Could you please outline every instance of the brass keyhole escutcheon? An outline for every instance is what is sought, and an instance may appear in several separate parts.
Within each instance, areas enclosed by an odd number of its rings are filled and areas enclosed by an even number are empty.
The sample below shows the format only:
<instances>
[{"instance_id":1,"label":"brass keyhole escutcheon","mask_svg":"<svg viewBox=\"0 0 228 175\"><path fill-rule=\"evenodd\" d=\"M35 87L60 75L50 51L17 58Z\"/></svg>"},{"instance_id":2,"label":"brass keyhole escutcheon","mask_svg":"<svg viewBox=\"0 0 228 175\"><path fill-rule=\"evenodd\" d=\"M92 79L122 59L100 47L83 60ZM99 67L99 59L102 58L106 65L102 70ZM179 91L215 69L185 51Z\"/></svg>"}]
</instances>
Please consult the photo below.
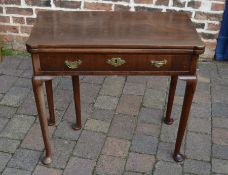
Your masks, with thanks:
<instances>
[{"instance_id":1,"label":"brass keyhole escutcheon","mask_svg":"<svg viewBox=\"0 0 228 175\"><path fill-rule=\"evenodd\" d=\"M111 65L115 67L118 67L126 63L127 62L123 59L118 57L119 58L113 58L109 59L108 58L106 62Z\"/></svg>"}]
</instances>

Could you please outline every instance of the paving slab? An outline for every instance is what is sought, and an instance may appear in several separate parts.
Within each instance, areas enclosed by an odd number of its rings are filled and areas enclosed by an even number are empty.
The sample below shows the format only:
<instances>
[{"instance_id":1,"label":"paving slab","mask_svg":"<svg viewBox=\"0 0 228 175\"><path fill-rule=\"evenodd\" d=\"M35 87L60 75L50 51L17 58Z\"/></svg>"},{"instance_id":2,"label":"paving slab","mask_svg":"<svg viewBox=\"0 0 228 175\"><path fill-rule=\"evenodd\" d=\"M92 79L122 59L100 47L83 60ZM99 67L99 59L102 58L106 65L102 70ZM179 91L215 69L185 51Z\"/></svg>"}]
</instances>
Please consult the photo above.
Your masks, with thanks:
<instances>
[{"instance_id":1,"label":"paving slab","mask_svg":"<svg viewBox=\"0 0 228 175\"><path fill-rule=\"evenodd\" d=\"M122 174L124 170L124 167L126 160L122 158L118 157L109 156L105 155L101 155L99 159L98 160L95 171L97 173L95 174L103 175L101 174L110 175L115 175Z\"/></svg>"},{"instance_id":2,"label":"paving slab","mask_svg":"<svg viewBox=\"0 0 228 175\"><path fill-rule=\"evenodd\" d=\"M13 139L23 139L32 125L34 123L35 119L33 116L21 115L16 115L9 121L3 130L0 134L1 137L5 137Z\"/></svg>"},{"instance_id":3,"label":"paving slab","mask_svg":"<svg viewBox=\"0 0 228 175\"><path fill-rule=\"evenodd\" d=\"M3 59L3 61L0 65L0 69L5 68L12 70L12 69L16 69L20 64L23 59L23 57L19 56L5 56Z\"/></svg>"},{"instance_id":4,"label":"paving slab","mask_svg":"<svg viewBox=\"0 0 228 175\"><path fill-rule=\"evenodd\" d=\"M136 132L135 130L136 135L146 135L150 136L159 137L161 128L160 127L159 125L147 123L138 123L137 125Z\"/></svg>"},{"instance_id":5,"label":"paving slab","mask_svg":"<svg viewBox=\"0 0 228 175\"><path fill-rule=\"evenodd\" d=\"M136 83L141 84L146 84L149 78L149 76L127 76L127 81L126 82Z\"/></svg>"},{"instance_id":6,"label":"paving slab","mask_svg":"<svg viewBox=\"0 0 228 175\"><path fill-rule=\"evenodd\" d=\"M10 119L0 118L0 131L2 131L7 124L9 120Z\"/></svg>"},{"instance_id":7,"label":"paving slab","mask_svg":"<svg viewBox=\"0 0 228 175\"><path fill-rule=\"evenodd\" d=\"M25 149L21 149L21 148L17 150L10 161L9 162L7 166L11 168L16 168L29 171L33 171L35 168L37 164L40 159L41 153L40 151L36 151Z\"/></svg>"},{"instance_id":8,"label":"paving slab","mask_svg":"<svg viewBox=\"0 0 228 175\"><path fill-rule=\"evenodd\" d=\"M228 118L228 104L220 103L212 103L212 115L216 117L224 117Z\"/></svg>"},{"instance_id":9,"label":"paving slab","mask_svg":"<svg viewBox=\"0 0 228 175\"><path fill-rule=\"evenodd\" d=\"M0 152L0 172L2 172L7 164L11 157L11 154L7 153Z\"/></svg>"},{"instance_id":10,"label":"paving slab","mask_svg":"<svg viewBox=\"0 0 228 175\"><path fill-rule=\"evenodd\" d=\"M221 159L228 160L228 145L219 145L213 144L212 149L212 157Z\"/></svg>"},{"instance_id":11,"label":"paving slab","mask_svg":"<svg viewBox=\"0 0 228 175\"><path fill-rule=\"evenodd\" d=\"M211 170L211 164L209 162L201 161L196 160L186 159L184 163L184 172L188 173L197 174L206 175L210 174Z\"/></svg>"},{"instance_id":12,"label":"paving slab","mask_svg":"<svg viewBox=\"0 0 228 175\"><path fill-rule=\"evenodd\" d=\"M176 140L177 134L179 123L179 121L178 120L174 120L174 123L172 125L168 125L164 123L162 125L160 139L161 137L161 141L168 142L175 142Z\"/></svg>"},{"instance_id":13,"label":"paving slab","mask_svg":"<svg viewBox=\"0 0 228 175\"><path fill-rule=\"evenodd\" d=\"M211 104L209 105L201 104L197 104L193 103L191 107L190 116L190 117L197 118L201 118L210 119L211 117Z\"/></svg>"},{"instance_id":14,"label":"paving slab","mask_svg":"<svg viewBox=\"0 0 228 175\"><path fill-rule=\"evenodd\" d=\"M71 140L77 140L79 137L81 133L81 130L78 130L76 131L72 129L72 124L66 121L64 121L60 123L55 131L54 136L56 138L66 139Z\"/></svg>"},{"instance_id":15,"label":"paving slab","mask_svg":"<svg viewBox=\"0 0 228 175\"><path fill-rule=\"evenodd\" d=\"M6 138L0 138L0 151L4 152L13 153L16 151L20 144L20 141L19 140L15 140Z\"/></svg>"},{"instance_id":16,"label":"paving slab","mask_svg":"<svg viewBox=\"0 0 228 175\"><path fill-rule=\"evenodd\" d=\"M6 106L0 105L0 117L3 118L11 118L15 113L17 109L17 108Z\"/></svg>"},{"instance_id":17,"label":"paving slab","mask_svg":"<svg viewBox=\"0 0 228 175\"><path fill-rule=\"evenodd\" d=\"M101 95L103 96L98 96L98 97L95 103L95 107L102 109L115 110L118 103L118 99L117 97L105 96Z\"/></svg>"},{"instance_id":18,"label":"paving slab","mask_svg":"<svg viewBox=\"0 0 228 175\"><path fill-rule=\"evenodd\" d=\"M69 106L66 111L65 113L63 110L63 120L68 122L72 124L75 124L76 120L76 118L75 107L74 102L71 102ZM86 120L89 118L92 118L92 114L94 109L93 110L94 106L91 104L81 103L81 114L82 124L84 125Z\"/></svg>"},{"instance_id":19,"label":"paving slab","mask_svg":"<svg viewBox=\"0 0 228 175\"><path fill-rule=\"evenodd\" d=\"M67 140L59 139L54 139L52 142L53 154L52 158L53 162L52 161L51 167L60 169L64 169L67 163L70 158L72 152L76 142Z\"/></svg>"},{"instance_id":20,"label":"paving slab","mask_svg":"<svg viewBox=\"0 0 228 175\"><path fill-rule=\"evenodd\" d=\"M114 115L114 110L110 110L100 109L95 108L92 114L92 118L94 119L107 121L111 121Z\"/></svg>"},{"instance_id":21,"label":"paving slab","mask_svg":"<svg viewBox=\"0 0 228 175\"><path fill-rule=\"evenodd\" d=\"M18 114L34 115L37 115L37 110L35 100L33 93L30 93L26 98L23 103L22 106L21 104L17 111Z\"/></svg>"},{"instance_id":22,"label":"paving slab","mask_svg":"<svg viewBox=\"0 0 228 175\"><path fill-rule=\"evenodd\" d=\"M211 120L207 119L195 118L190 118L188 124L188 130L191 131L203 133L208 134L210 135L211 133Z\"/></svg>"},{"instance_id":23,"label":"paving slab","mask_svg":"<svg viewBox=\"0 0 228 175\"><path fill-rule=\"evenodd\" d=\"M96 84L82 83L80 85L80 99L82 103L95 103L96 97L97 97L100 90L101 86Z\"/></svg>"},{"instance_id":24,"label":"paving slab","mask_svg":"<svg viewBox=\"0 0 228 175\"><path fill-rule=\"evenodd\" d=\"M228 162L227 160L217 159L212 159L212 171L216 173L227 174L228 174Z\"/></svg>"},{"instance_id":25,"label":"paving slab","mask_svg":"<svg viewBox=\"0 0 228 175\"><path fill-rule=\"evenodd\" d=\"M168 77L160 76L150 76L149 78L148 76L147 87L147 88L156 89L158 89L162 91L166 91L167 90L168 82L169 77L168 79Z\"/></svg>"},{"instance_id":26,"label":"paving slab","mask_svg":"<svg viewBox=\"0 0 228 175\"><path fill-rule=\"evenodd\" d=\"M105 77L106 76L84 76L82 80L79 81L82 82L94 84L103 84Z\"/></svg>"},{"instance_id":27,"label":"paving slab","mask_svg":"<svg viewBox=\"0 0 228 175\"><path fill-rule=\"evenodd\" d=\"M101 95L113 96L118 97L121 95L124 85L125 81L125 77L115 76L107 76L104 81L103 85L100 92Z\"/></svg>"},{"instance_id":28,"label":"paving slab","mask_svg":"<svg viewBox=\"0 0 228 175\"><path fill-rule=\"evenodd\" d=\"M133 116L138 115L142 98L141 96L131 95L122 95L120 99L119 104L118 104L116 112L119 113L128 115L132 115Z\"/></svg>"},{"instance_id":29,"label":"paving slab","mask_svg":"<svg viewBox=\"0 0 228 175\"><path fill-rule=\"evenodd\" d=\"M162 120L163 112L161 109L155 108L143 108L143 106L140 110L139 115L139 121L144 123L148 123L161 124Z\"/></svg>"},{"instance_id":30,"label":"paving slab","mask_svg":"<svg viewBox=\"0 0 228 175\"><path fill-rule=\"evenodd\" d=\"M130 146L131 143L127 140L121 139L110 137L107 138L102 151L102 154L114 156L119 157L127 157Z\"/></svg>"},{"instance_id":31,"label":"paving slab","mask_svg":"<svg viewBox=\"0 0 228 175\"><path fill-rule=\"evenodd\" d=\"M219 128L223 128L228 129L228 118L217 117L213 117L212 123L213 125L213 127Z\"/></svg>"},{"instance_id":32,"label":"paving slab","mask_svg":"<svg viewBox=\"0 0 228 175\"><path fill-rule=\"evenodd\" d=\"M143 175L143 173L131 172L124 172L124 174L122 175Z\"/></svg>"},{"instance_id":33,"label":"paving slab","mask_svg":"<svg viewBox=\"0 0 228 175\"><path fill-rule=\"evenodd\" d=\"M73 92L65 90L57 89L54 93L54 105L55 109L62 110L66 110L70 103L71 103L73 95L72 94Z\"/></svg>"},{"instance_id":34,"label":"paving slab","mask_svg":"<svg viewBox=\"0 0 228 175\"><path fill-rule=\"evenodd\" d=\"M223 128L214 128L212 131L212 140L214 144L223 145L227 145L228 147L228 130Z\"/></svg>"},{"instance_id":35,"label":"paving slab","mask_svg":"<svg viewBox=\"0 0 228 175\"><path fill-rule=\"evenodd\" d=\"M31 70L32 68L32 59L29 57L23 57L23 59L21 59L21 61L18 67L17 66L18 69L27 70Z\"/></svg>"},{"instance_id":36,"label":"paving slab","mask_svg":"<svg viewBox=\"0 0 228 175\"><path fill-rule=\"evenodd\" d=\"M29 88L32 89L32 82L30 78L18 78L14 84L14 86L19 87Z\"/></svg>"},{"instance_id":37,"label":"paving slab","mask_svg":"<svg viewBox=\"0 0 228 175\"><path fill-rule=\"evenodd\" d=\"M95 159L98 158L99 155L104 144L106 136L102 133L91 131L83 130L81 135L74 149L74 150L73 154L79 157L87 158L91 159Z\"/></svg>"},{"instance_id":38,"label":"paving slab","mask_svg":"<svg viewBox=\"0 0 228 175\"><path fill-rule=\"evenodd\" d=\"M93 160L80 158L74 157L70 159L64 172L63 175L92 175L93 170L95 165L95 161Z\"/></svg>"},{"instance_id":39,"label":"paving slab","mask_svg":"<svg viewBox=\"0 0 228 175\"><path fill-rule=\"evenodd\" d=\"M12 87L5 95L1 101L0 100L0 105L3 105L15 107L19 107L24 101L24 100L30 91L30 89L28 88L16 87Z\"/></svg>"},{"instance_id":40,"label":"paving slab","mask_svg":"<svg viewBox=\"0 0 228 175\"><path fill-rule=\"evenodd\" d=\"M17 77L4 75L1 75L0 78L0 83L1 81L0 88L0 93L6 93L11 87L17 79Z\"/></svg>"},{"instance_id":41,"label":"paving slab","mask_svg":"<svg viewBox=\"0 0 228 175\"><path fill-rule=\"evenodd\" d=\"M21 147L24 148L35 150L42 151L44 148L44 143L42 137L41 129L39 124L34 124L29 131L23 140L21 144ZM53 127L49 127L49 137L51 137L53 133L55 128Z\"/></svg>"},{"instance_id":42,"label":"paving slab","mask_svg":"<svg viewBox=\"0 0 228 175\"><path fill-rule=\"evenodd\" d=\"M153 168L154 162L155 164L155 159L153 155L142 154L131 152L129 155L126 165L126 170L129 171L141 172L142 173L151 174Z\"/></svg>"},{"instance_id":43,"label":"paving slab","mask_svg":"<svg viewBox=\"0 0 228 175\"><path fill-rule=\"evenodd\" d=\"M175 143L159 142L157 153L156 156L157 154L157 159L160 160L172 162L176 163L175 162L173 158L173 152L175 147ZM182 145L181 150L181 151L179 152L184 153L184 148Z\"/></svg>"},{"instance_id":44,"label":"paving slab","mask_svg":"<svg viewBox=\"0 0 228 175\"><path fill-rule=\"evenodd\" d=\"M3 172L2 171L2 175L31 175L32 173L32 172L25 170L23 170L15 168L5 168Z\"/></svg>"},{"instance_id":45,"label":"paving slab","mask_svg":"<svg viewBox=\"0 0 228 175\"><path fill-rule=\"evenodd\" d=\"M136 125L136 120L138 120L134 117L126 115L118 114L117 116L116 114L112 121L108 135L124 139L132 139Z\"/></svg>"},{"instance_id":46,"label":"paving slab","mask_svg":"<svg viewBox=\"0 0 228 175\"><path fill-rule=\"evenodd\" d=\"M188 158L200 160L210 161L211 153L211 136L209 135L202 134L190 132L188 132L186 137L187 137L186 145L186 149L185 153Z\"/></svg>"},{"instance_id":47,"label":"paving slab","mask_svg":"<svg viewBox=\"0 0 228 175\"><path fill-rule=\"evenodd\" d=\"M173 163L160 161L156 163L155 168L154 175L175 175L173 174L177 175L181 175L182 173L182 169L181 165L177 164L178 163Z\"/></svg>"},{"instance_id":48,"label":"paving slab","mask_svg":"<svg viewBox=\"0 0 228 175\"><path fill-rule=\"evenodd\" d=\"M45 175L43 174L48 175L62 175L62 170L50 168L38 165L34 171L32 175Z\"/></svg>"},{"instance_id":49,"label":"paving slab","mask_svg":"<svg viewBox=\"0 0 228 175\"><path fill-rule=\"evenodd\" d=\"M133 153L134 152L145 154L156 154L156 152L158 144L158 139L156 137L150 136L140 135L136 135L133 137L132 144L130 149Z\"/></svg>"},{"instance_id":50,"label":"paving slab","mask_svg":"<svg viewBox=\"0 0 228 175\"><path fill-rule=\"evenodd\" d=\"M123 94L139 95L144 95L145 90L146 86L145 84L131 83L126 83L123 90Z\"/></svg>"},{"instance_id":51,"label":"paving slab","mask_svg":"<svg viewBox=\"0 0 228 175\"><path fill-rule=\"evenodd\" d=\"M166 94L164 91L162 91L155 89L146 89L143 101L143 105L146 107L153 108L153 107L162 109L165 102L165 98Z\"/></svg>"}]
</instances>

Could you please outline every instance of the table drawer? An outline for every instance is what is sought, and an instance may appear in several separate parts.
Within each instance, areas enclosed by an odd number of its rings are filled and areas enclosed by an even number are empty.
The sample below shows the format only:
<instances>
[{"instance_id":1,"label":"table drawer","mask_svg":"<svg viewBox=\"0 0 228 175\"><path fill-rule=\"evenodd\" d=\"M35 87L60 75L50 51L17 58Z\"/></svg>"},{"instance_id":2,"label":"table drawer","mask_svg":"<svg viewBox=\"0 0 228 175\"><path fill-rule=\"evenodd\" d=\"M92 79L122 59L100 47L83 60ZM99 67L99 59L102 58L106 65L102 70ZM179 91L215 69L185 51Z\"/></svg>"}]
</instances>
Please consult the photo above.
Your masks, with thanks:
<instances>
[{"instance_id":1,"label":"table drawer","mask_svg":"<svg viewBox=\"0 0 228 175\"><path fill-rule=\"evenodd\" d=\"M42 71L189 71L191 63L191 57L188 55L162 55L128 54L93 54L89 55L85 54L64 54L40 54L40 63Z\"/></svg>"}]
</instances>

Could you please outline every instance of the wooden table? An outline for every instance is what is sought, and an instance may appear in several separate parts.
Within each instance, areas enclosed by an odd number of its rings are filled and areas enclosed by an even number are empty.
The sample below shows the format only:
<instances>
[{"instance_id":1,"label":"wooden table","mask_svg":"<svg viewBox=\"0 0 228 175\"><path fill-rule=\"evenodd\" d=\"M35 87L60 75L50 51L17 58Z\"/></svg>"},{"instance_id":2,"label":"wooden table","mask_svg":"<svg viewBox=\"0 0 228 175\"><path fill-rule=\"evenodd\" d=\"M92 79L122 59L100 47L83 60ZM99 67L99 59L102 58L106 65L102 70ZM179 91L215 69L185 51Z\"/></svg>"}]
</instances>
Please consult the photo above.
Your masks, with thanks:
<instances>
[{"instance_id":1,"label":"wooden table","mask_svg":"<svg viewBox=\"0 0 228 175\"><path fill-rule=\"evenodd\" d=\"M74 12L50 11L40 11L30 37L26 45L28 50L32 55L34 74L32 79L33 87L46 153L42 163L47 164L51 163L51 149L48 134L48 125L54 125L55 121L52 86L52 80L53 76L72 76L73 87L76 113L76 124L72 127L76 130L81 129L80 95L79 82L79 75L154 75L171 76L169 94L165 122L167 124L172 124L171 112L178 78L186 81L186 87L183 105L173 158L178 162L183 161L184 157L180 152L180 149L184 134L197 81L196 72L197 61L199 54L204 53L204 44L199 37L191 21L185 13L137 12ZM45 102L42 87L43 82L45 82L50 116L47 122L45 111Z\"/></svg>"}]
</instances>

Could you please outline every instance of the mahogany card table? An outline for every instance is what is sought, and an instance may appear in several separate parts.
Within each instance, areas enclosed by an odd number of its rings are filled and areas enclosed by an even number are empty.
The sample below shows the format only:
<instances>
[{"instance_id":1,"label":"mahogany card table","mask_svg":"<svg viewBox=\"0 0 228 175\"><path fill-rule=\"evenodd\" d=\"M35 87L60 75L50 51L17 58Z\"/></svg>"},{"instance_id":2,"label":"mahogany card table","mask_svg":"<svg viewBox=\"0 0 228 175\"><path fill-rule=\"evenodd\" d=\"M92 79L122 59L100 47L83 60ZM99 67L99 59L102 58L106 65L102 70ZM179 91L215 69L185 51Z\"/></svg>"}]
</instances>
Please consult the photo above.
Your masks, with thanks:
<instances>
[{"instance_id":1,"label":"mahogany card table","mask_svg":"<svg viewBox=\"0 0 228 175\"><path fill-rule=\"evenodd\" d=\"M81 129L80 92L79 75L138 75L140 80L140 75L167 76L171 76L166 116L164 120L165 124L172 124L173 122L171 115L176 86L178 78L186 81L186 86L183 105L179 125L173 157L176 162L183 161L184 157L180 152L180 150L186 127L193 97L197 82L196 69L198 56L204 52L204 44L199 37L190 19L185 13L173 12L169 13L155 12L94 12L88 11L82 12L42 11L37 14L37 19L30 36L26 44L28 50L31 54L34 73L32 80L34 94L46 152L43 162L45 164L51 164L51 148L48 136L48 125L55 125L55 119L52 86L52 78L55 76L71 76L72 78L74 97L76 112L76 122L72 129L78 130ZM49 109L49 120L46 116L44 95L42 87L44 81L45 84Z\"/></svg>"}]
</instances>

